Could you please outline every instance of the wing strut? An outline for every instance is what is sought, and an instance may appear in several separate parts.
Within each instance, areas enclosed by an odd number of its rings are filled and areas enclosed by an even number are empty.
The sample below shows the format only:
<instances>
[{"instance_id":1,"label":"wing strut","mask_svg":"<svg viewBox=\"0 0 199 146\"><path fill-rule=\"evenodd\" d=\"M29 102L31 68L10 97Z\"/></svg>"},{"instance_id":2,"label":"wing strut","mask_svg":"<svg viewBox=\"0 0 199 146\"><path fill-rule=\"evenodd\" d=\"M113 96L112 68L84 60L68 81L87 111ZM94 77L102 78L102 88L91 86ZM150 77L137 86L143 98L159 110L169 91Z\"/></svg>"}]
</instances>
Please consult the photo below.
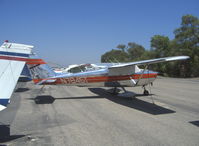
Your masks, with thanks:
<instances>
[{"instance_id":1,"label":"wing strut","mask_svg":"<svg viewBox=\"0 0 199 146\"><path fill-rule=\"evenodd\" d=\"M149 64L146 64L141 74L141 75L136 83L137 86L140 80L143 76L143 75L147 68L148 68Z\"/></svg>"}]
</instances>

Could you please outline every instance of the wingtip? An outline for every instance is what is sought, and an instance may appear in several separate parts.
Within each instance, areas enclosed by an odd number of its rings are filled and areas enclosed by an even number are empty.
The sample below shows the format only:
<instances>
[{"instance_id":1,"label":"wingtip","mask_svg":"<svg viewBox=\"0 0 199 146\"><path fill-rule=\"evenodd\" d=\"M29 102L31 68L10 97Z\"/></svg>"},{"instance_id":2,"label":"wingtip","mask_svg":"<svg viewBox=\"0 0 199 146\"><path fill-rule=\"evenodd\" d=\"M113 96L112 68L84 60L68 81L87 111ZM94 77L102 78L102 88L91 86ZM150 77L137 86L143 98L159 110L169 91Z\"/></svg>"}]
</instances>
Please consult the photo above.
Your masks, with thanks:
<instances>
[{"instance_id":1,"label":"wingtip","mask_svg":"<svg viewBox=\"0 0 199 146\"><path fill-rule=\"evenodd\" d=\"M175 57L170 57L165 60L169 61L180 60L186 60L190 58L189 56L173 56Z\"/></svg>"},{"instance_id":2,"label":"wingtip","mask_svg":"<svg viewBox=\"0 0 199 146\"><path fill-rule=\"evenodd\" d=\"M190 57L189 56L185 56L186 59L190 59Z\"/></svg>"}]
</instances>

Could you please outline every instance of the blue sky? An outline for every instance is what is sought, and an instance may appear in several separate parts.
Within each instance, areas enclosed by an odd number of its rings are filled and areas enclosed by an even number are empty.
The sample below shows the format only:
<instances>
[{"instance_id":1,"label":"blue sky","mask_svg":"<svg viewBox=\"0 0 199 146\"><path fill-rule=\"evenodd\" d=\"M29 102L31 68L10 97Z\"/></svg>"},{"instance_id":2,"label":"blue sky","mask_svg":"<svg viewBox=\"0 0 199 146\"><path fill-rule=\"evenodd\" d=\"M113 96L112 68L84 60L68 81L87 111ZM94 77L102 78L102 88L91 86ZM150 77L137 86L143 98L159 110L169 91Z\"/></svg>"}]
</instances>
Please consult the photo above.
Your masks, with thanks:
<instances>
[{"instance_id":1,"label":"blue sky","mask_svg":"<svg viewBox=\"0 0 199 146\"><path fill-rule=\"evenodd\" d=\"M171 40L174 36L173 31L180 26L182 15L190 14L199 17L199 0L117 0L0 0L0 41L9 40L8 41L34 45L37 53L48 62L53 62L63 65L83 63L98 63L102 54L114 48L119 44L126 44L129 42L135 42L142 45L148 50L150 47L150 40L152 36L157 34L168 36Z\"/></svg>"}]
</instances>

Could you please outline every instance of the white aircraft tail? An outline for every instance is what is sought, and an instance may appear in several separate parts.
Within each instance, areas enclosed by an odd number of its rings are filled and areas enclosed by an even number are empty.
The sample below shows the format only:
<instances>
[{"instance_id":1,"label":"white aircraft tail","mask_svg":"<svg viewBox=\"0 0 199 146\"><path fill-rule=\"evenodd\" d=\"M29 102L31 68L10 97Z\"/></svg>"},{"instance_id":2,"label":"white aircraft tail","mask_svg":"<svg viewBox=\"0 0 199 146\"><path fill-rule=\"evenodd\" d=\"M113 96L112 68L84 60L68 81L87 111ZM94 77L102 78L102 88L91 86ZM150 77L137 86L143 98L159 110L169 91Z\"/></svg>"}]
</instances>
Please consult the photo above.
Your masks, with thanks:
<instances>
[{"instance_id":1,"label":"white aircraft tail","mask_svg":"<svg viewBox=\"0 0 199 146\"><path fill-rule=\"evenodd\" d=\"M35 84L41 84L46 81L48 80L48 82L53 82L56 80L49 80L47 79L52 78L56 76L58 74L49 66L48 66L46 62L43 62L45 61L41 59L37 59L37 61L29 63L28 62L26 63L29 69L32 79Z\"/></svg>"},{"instance_id":2,"label":"white aircraft tail","mask_svg":"<svg viewBox=\"0 0 199 146\"><path fill-rule=\"evenodd\" d=\"M5 41L0 47L0 111L6 108L6 107L10 102L10 98L15 87L26 62L29 61L28 59L31 54L32 54L32 50L33 46L27 45L22 44L10 43L7 41Z\"/></svg>"}]
</instances>

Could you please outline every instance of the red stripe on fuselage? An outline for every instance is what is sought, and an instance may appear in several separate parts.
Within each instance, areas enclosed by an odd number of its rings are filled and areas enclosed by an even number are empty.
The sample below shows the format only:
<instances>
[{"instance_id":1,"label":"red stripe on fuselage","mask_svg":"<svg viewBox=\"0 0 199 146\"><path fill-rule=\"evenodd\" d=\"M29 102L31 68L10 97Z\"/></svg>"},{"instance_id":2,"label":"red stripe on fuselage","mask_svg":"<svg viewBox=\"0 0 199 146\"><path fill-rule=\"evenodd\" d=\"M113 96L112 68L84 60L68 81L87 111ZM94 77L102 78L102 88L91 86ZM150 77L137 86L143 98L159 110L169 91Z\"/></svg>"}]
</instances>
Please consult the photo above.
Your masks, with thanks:
<instances>
[{"instance_id":1,"label":"red stripe on fuselage","mask_svg":"<svg viewBox=\"0 0 199 146\"><path fill-rule=\"evenodd\" d=\"M55 82L47 83L44 82L43 84L53 84L51 85L60 84L72 84L87 83L91 83L104 82L108 82L121 81L133 79L140 79L155 78L157 77L157 73L151 73L149 74L136 74L132 75L116 76L104 76L88 77L77 77L61 78L57 78ZM33 79L34 82L37 83L43 80L44 80L44 79ZM50 78L49 78L50 81L52 79ZM45 79L46 80L48 80L49 79Z\"/></svg>"}]
</instances>

